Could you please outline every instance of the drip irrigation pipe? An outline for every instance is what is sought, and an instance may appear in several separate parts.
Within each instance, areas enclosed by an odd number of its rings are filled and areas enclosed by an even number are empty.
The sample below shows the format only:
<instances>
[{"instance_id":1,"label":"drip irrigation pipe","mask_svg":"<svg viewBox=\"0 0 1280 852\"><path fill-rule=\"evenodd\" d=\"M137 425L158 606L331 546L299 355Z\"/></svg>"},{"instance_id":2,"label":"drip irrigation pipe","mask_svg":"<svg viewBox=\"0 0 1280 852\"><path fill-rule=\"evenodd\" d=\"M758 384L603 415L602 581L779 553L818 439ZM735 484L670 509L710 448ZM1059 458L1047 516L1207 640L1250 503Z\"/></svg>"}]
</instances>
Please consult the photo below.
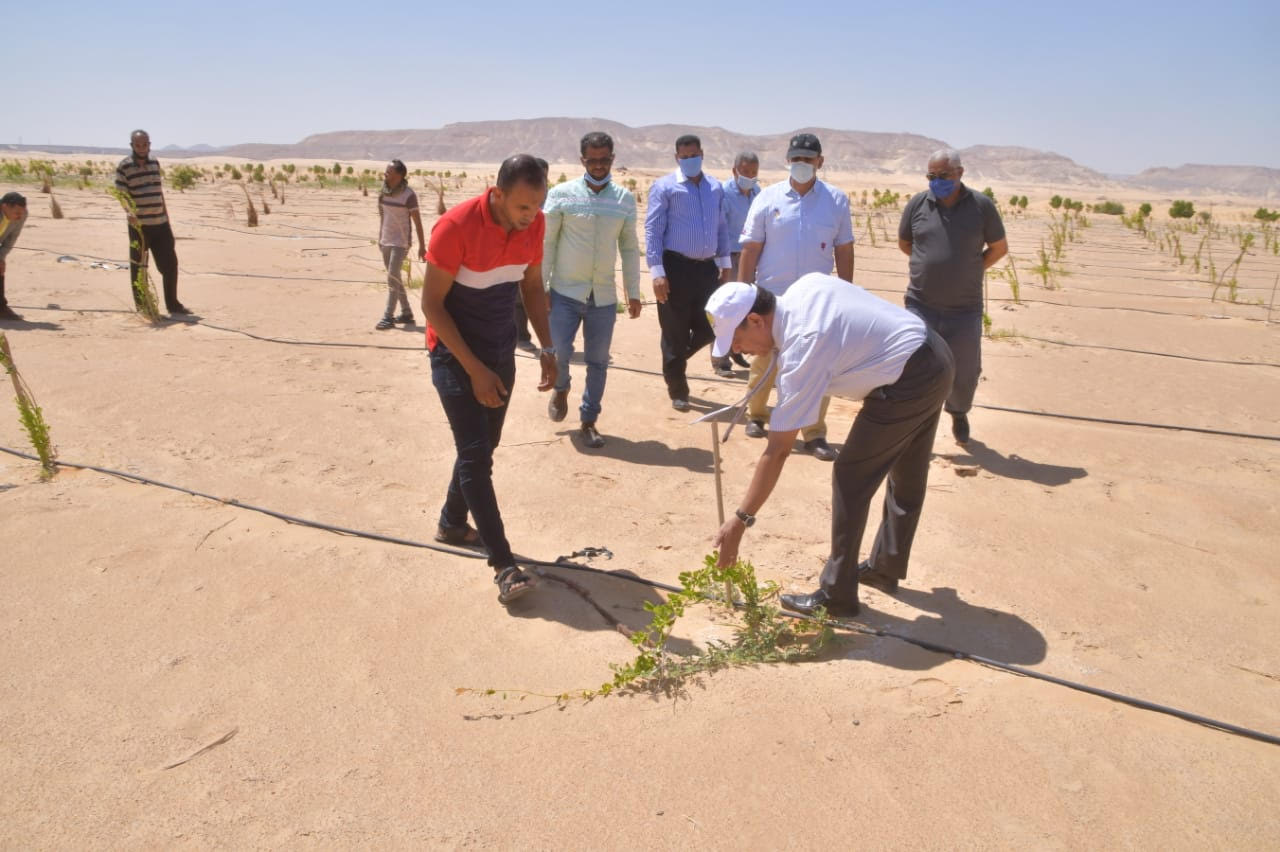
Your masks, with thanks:
<instances>
[{"instance_id":1,"label":"drip irrigation pipe","mask_svg":"<svg viewBox=\"0 0 1280 852\"><path fill-rule=\"evenodd\" d=\"M1066 347L1106 350L1208 363L1245 366L1258 366L1280 368L1280 364L1271 362L1219 359L1169 353L1097 344L1078 343L1016 334L1012 339L1020 339Z\"/></svg>"},{"instance_id":2,"label":"drip irrigation pipe","mask_svg":"<svg viewBox=\"0 0 1280 852\"><path fill-rule=\"evenodd\" d=\"M892 638L928 651L1058 685L1146 710L1163 714L1243 737L1274 745L1280 745L1280 737L1120 693L1061 678L1031 669L996 660L931 641L855 622L833 619L833 625L846 631L870 636ZM484 559L484 554L328 524L245 503L233 498L223 498L139 475L86 464L56 461L56 466L92 471L137 483L171 490L266 515L292 524L328 532L403 546L413 547L471 559ZM517 557L518 564L534 567L565 569L623 580L670 593L682 592L682 588L636 575L613 572L574 562L563 556L553 562ZM20 458L39 462L38 457L0 445L0 451ZM780 610L782 614L794 619L817 623L812 617Z\"/></svg>"},{"instance_id":3,"label":"drip irrigation pipe","mask_svg":"<svg viewBox=\"0 0 1280 852\"><path fill-rule=\"evenodd\" d=\"M975 407L1002 412L1114 425L1130 426L1175 431L1183 431L1239 438L1280 442L1280 436L1239 432L1198 427L1093 417L1042 411L1037 411L994 405L975 404Z\"/></svg>"}]
</instances>

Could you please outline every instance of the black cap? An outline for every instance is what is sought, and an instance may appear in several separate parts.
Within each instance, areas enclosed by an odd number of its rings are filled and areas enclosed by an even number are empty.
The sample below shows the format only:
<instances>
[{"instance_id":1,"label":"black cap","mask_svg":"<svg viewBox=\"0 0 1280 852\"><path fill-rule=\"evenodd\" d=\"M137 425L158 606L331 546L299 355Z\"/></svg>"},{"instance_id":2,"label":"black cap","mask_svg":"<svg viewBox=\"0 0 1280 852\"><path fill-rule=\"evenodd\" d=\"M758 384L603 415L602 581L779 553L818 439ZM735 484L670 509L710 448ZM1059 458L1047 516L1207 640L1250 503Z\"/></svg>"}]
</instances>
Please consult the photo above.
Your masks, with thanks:
<instances>
[{"instance_id":1,"label":"black cap","mask_svg":"<svg viewBox=\"0 0 1280 852\"><path fill-rule=\"evenodd\" d=\"M794 157L813 157L820 156L822 152L821 144L816 136L810 133L799 133L791 138L786 158L790 159Z\"/></svg>"},{"instance_id":2,"label":"black cap","mask_svg":"<svg viewBox=\"0 0 1280 852\"><path fill-rule=\"evenodd\" d=\"M26 208L27 203L25 197L16 191L6 193L3 197L0 197L0 204L11 205L18 205Z\"/></svg>"}]
</instances>

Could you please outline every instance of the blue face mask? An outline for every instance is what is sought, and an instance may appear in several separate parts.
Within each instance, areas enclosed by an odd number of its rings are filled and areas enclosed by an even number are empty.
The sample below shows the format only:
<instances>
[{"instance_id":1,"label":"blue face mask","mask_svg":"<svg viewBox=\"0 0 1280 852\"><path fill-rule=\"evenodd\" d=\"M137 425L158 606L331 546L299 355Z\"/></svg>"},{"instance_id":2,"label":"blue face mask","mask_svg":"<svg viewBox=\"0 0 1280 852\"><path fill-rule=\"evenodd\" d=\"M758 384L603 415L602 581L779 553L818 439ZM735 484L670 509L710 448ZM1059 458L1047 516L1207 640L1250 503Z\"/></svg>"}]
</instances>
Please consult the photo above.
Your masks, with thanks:
<instances>
[{"instance_id":1,"label":"blue face mask","mask_svg":"<svg viewBox=\"0 0 1280 852\"><path fill-rule=\"evenodd\" d=\"M929 187L936 199L942 199L950 196L955 189L957 181L953 180L937 178L929 181Z\"/></svg>"},{"instance_id":2,"label":"blue face mask","mask_svg":"<svg viewBox=\"0 0 1280 852\"><path fill-rule=\"evenodd\" d=\"M585 180L590 186L599 187L603 186L609 182L611 178L611 174L606 174L604 178L598 180L592 177L590 173L584 173Z\"/></svg>"},{"instance_id":3,"label":"blue face mask","mask_svg":"<svg viewBox=\"0 0 1280 852\"><path fill-rule=\"evenodd\" d=\"M739 175L735 177L737 185L741 191L748 193L754 190L758 185L757 179L747 177Z\"/></svg>"},{"instance_id":4,"label":"blue face mask","mask_svg":"<svg viewBox=\"0 0 1280 852\"><path fill-rule=\"evenodd\" d=\"M700 174L702 170L702 155L678 160L678 165L681 172L686 178L691 178Z\"/></svg>"}]
</instances>

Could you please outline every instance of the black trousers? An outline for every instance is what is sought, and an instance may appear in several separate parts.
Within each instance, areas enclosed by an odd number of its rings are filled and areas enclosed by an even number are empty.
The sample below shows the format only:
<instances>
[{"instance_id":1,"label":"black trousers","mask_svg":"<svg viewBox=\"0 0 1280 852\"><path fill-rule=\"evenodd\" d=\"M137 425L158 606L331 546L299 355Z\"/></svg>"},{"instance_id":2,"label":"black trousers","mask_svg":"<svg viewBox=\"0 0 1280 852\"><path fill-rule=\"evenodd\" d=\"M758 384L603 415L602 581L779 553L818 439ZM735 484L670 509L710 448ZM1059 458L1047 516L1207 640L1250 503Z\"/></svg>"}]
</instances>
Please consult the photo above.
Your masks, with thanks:
<instances>
[{"instance_id":1,"label":"black trousers","mask_svg":"<svg viewBox=\"0 0 1280 852\"><path fill-rule=\"evenodd\" d=\"M712 342L714 336L706 315L706 303L719 282L719 272L714 259L695 260L675 252L665 251L663 255L663 265L669 285L668 301L658 305L658 315L661 332L661 349L664 379L671 399L688 399L689 389L686 374L687 360L700 348Z\"/></svg>"},{"instance_id":2,"label":"black trousers","mask_svg":"<svg viewBox=\"0 0 1280 852\"><path fill-rule=\"evenodd\" d=\"M926 340L909 359L896 383L876 389L865 399L833 468L832 549L821 576L821 588L835 601L850 605L858 600L858 555L873 496L887 476L882 519L869 559L873 571L898 580L906 576L911 547L923 507L934 438L942 406L952 385L955 366L949 347L937 333L929 329Z\"/></svg>"},{"instance_id":3,"label":"black trousers","mask_svg":"<svg viewBox=\"0 0 1280 852\"><path fill-rule=\"evenodd\" d=\"M160 225L140 225L141 237L145 244L146 251L154 260L163 282L163 295L166 309L171 310L180 305L177 295L178 271L178 260L175 249L175 240L170 224L167 222ZM139 230L130 224L129 229L130 255L130 288L136 306L139 298L133 288L133 282L137 281L139 267L145 263L139 244Z\"/></svg>"}]
</instances>

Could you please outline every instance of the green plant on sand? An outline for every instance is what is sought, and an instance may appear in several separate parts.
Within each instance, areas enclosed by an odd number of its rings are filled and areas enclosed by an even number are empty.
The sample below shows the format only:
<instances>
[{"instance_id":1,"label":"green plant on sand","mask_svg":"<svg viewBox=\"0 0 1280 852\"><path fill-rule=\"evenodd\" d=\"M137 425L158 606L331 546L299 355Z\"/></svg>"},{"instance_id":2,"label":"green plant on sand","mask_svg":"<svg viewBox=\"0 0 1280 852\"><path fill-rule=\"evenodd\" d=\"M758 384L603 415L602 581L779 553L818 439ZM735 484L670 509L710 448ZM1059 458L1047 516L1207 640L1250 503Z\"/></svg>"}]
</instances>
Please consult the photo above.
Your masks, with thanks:
<instances>
[{"instance_id":1,"label":"green plant on sand","mask_svg":"<svg viewBox=\"0 0 1280 852\"><path fill-rule=\"evenodd\" d=\"M158 325L161 320L158 297L148 275L147 264L147 249L145 239L140 227L130 227L131 239L130 245L140 260L137 265L137 275L131 283L135 304L139 312L153 325ZM125 207L129 214L136 222L137 208L131 196L110 185L106 191Z\"/></svg>"},{"instance_id":2,"label":"green plant on sand","mask_svg":"<svg viewBox=\"0 0 1280 852\"><path fill-rule=\"evenodd\" d=\"M707 556L701 569L680 574L681 591L671 593L664 603L644 602L644 607L652 616L646 628L629 634L638 654L629 663L611 666L615 675L597 688L574 690L557 694L537 693L522 689L457 687L456 694L536 696L551 698L560 703L576 699L587 700L623 691L674 690L695 676L724 668L798 660L813 657L833 636L833 624L821 609L810 619L791 619L771 604L780 591L775 583L758 584L752 564L740 560L722 568L717 566L717 553ZM711 641L705 649L686 657L673 653L667 646L677 622L690 606L704 603L716 607L734 618L734 632L731 641ZM736 605L724 599L725 589L739 601Z\"/></svg>"},{"instance_id":3,"label":"green plant on sand","mask_svg":"<svg viewBox=\"0 0 1280 852\"><path fill-rule=\"evenodd\" d=\"M44 419L42 411L36 403L29 387L21 376L14 362L7 338L0 332L0 364L8 374L13 384L20 421L41 463L41 478L48 481L56 472L56 450L51 443L48 425Z\"/></svg>"}]
</instances>

